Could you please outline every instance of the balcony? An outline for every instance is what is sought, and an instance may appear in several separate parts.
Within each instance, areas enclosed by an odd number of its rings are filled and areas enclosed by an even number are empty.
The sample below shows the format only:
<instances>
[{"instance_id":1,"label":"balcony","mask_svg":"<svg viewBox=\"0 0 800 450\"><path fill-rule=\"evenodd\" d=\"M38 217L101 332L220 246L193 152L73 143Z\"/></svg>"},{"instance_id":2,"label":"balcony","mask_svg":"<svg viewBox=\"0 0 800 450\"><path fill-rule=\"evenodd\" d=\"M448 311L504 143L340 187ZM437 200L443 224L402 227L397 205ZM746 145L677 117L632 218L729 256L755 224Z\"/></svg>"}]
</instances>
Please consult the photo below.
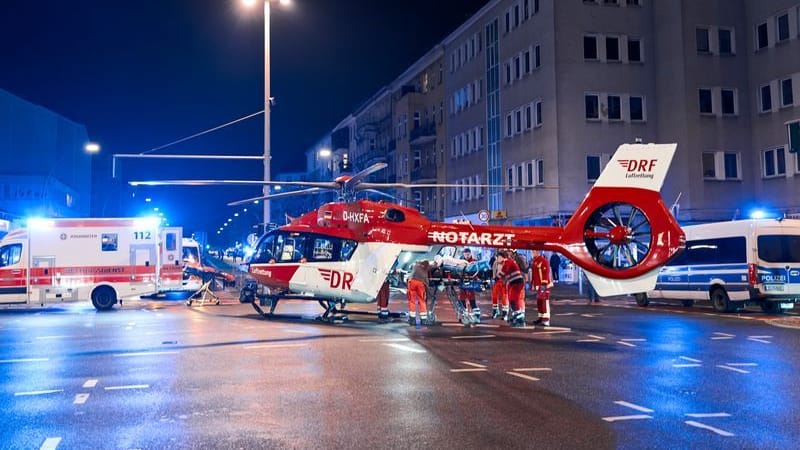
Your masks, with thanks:
<instances>
[{"instance_id":1,"label":"balcony","mask_svg":"<svg viewBox=\"0 0 800 450\"><path fill-rule=\"evenodd\" d=\"M432 165L422 166L411 170L410 174L410 178L412 183L417 182L421 182L426 181L435 182L437 178L437 171L436 167Z\"/></svg>"},{"instance_id":2,"label":"balcony","mask_svg":"<svg viewBox=\"0 0 800 450\"><path fill-rule=\"evenodd\" d=\"M434 121L426 125L418 127L412 130L410 134L410 139L409 144L414 145L423 144L431 141L435 139L436 135L436 127Z\"/></svg>"}]
</instances>

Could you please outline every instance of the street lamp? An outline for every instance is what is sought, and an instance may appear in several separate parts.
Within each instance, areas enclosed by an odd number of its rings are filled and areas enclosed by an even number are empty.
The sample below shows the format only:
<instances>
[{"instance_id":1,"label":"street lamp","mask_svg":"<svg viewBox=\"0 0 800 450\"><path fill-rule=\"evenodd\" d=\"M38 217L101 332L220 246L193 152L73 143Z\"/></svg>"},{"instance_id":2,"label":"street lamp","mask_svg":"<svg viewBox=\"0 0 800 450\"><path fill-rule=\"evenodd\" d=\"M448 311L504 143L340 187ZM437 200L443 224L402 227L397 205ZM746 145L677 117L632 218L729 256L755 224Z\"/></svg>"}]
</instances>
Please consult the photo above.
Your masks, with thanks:
<instances>
[{"instance_id":1,"label":"street lamp","mask_svg":"<svg viewBox=\"0 0 800 450\"><path fill-rule=\"evenodd\" d=\"M267 182L271 181L270 172L271 155L270 142L270 111L271 107L270 84L270 4L273 0L242 0L245 7L253 7L260 1L264 3L264 153L263 157L264 171L264 181ZM269 200L266 198L263 204L264 232L266 232L270 218ZM263 195L268 195L270 191L269 184L265 183L262 189ZM286 6L290 4L290 0L278 0L281 5Z\"/></svg>"},{"instance_id":2,"label":"street lamp","mask_svg":"<svg viewBox=\"0 0 800 450\"><path fill-rule=\"evenodd\" d=\"M101 148L99 144L95 142L89 142L85 144L84 149L87 153L92 154L96 154L100 152Z\"/></svg>"}]
</instances>

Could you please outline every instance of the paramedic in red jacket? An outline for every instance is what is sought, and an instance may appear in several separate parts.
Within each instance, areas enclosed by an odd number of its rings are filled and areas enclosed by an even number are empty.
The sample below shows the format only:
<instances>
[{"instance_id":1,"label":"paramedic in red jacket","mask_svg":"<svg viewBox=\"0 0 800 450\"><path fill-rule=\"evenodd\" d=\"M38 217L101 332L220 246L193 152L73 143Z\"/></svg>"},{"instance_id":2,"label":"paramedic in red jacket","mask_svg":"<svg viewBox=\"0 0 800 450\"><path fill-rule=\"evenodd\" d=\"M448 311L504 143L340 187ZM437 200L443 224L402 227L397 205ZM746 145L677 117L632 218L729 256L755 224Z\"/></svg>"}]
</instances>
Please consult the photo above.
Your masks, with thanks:
<instances>
[{"instance_id":1,"label":"paramedic in red jacket","mask_svg":"<svg viewBox=\"0 0 800 450\"><path fill-rule=\"evenodd\" d=\"M459 289L459 301L464 307L465 311L471 313L476 322L480 323L480 310L478 306L477 307L475 292L471 290ZM465 247L463 250L461 259L465 260L468 264L477 260L472 254L470 249ZM470 305L466 305L468 301Z\"/></svg>"},{"instance_id":2,"label":"paramedic in red jacket","mask_svg":"<svg viewBox=\"0 0 800 450\"><path fill-rule=\"evenodd\" d=\"M511 325L515 327L525 327L525 299L524 278L517 263L513 259L509 251L505 250L497 251L497 257L500 263L500 268L497 274L498 279L502 280L506 283L508 299L512 309L511 320Z\"/></svg>"},{"instance_id":3,"label":"paramedic in red jacket","mask_svg":"<svg viewBox=\"0 0 800 450\"><path fill-rule=\"evenodd\" d=\"M548 259L543 256L540 251L534 249L532 264L531 262L532 281L536 294L538 314L538 319L533 323L545 326L550 326L550 289L553 285L551 274L551 268Z\"/></svg>"}]
</instances>

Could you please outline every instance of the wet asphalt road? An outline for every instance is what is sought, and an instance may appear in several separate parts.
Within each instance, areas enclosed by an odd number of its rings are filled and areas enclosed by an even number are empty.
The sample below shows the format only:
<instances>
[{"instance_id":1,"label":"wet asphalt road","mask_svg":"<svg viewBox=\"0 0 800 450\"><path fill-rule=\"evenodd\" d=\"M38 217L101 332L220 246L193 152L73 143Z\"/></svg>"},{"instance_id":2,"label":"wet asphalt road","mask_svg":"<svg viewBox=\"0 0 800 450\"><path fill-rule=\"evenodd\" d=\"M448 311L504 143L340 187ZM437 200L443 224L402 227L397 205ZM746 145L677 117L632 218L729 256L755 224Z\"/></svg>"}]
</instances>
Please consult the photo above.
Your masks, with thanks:
<instances>
[{"instance_id":1,"label":"wet asphalt road","mask_svg":"<svg viewBox=\"0 0 800 450\"><path fill-rule=\"evenodd\" d=\"M633 448L795 448L800 439L800 393L795 376L800 365L800 330L783 326L795 324L797 316L770 316L757 312L721 316L708 309L658 305L643 310L620 298L597 306L569 300L555 301L552 328L512 329L488 318L481 327L465 328L456 323L445 301L438 306L442 325L429 328L410 327L401 321L380 325L372 317L351 315L350 323L328 325L309 318L319 312L315 302L280 304L281 319L263 320L247 305L230 302L217 306L186 306L180 301L132 301L109 313L98 313L86 302L47 310L0 311L0 405L5 415L0 427L0 448L233 448ZM393 309L401 311L404 302L399 297L392 302Z\"/></svg>"}]
</instances>

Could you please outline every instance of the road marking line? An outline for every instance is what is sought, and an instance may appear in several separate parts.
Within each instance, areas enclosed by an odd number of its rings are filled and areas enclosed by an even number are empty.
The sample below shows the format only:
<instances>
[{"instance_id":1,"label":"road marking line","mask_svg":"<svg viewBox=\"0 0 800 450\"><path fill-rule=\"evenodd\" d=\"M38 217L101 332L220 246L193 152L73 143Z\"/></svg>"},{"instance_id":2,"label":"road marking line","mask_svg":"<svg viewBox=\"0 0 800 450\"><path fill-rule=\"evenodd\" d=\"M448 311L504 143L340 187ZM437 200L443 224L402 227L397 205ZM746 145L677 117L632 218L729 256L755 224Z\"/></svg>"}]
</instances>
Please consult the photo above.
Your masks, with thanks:
<instances>
[{"instance_id":1,"label":"road marking line","mask_svg":"<svg viewBox=\"0 0 800 450\"><path fill-rule=\"evenodd\" d=\"M521 378L531 381L540 381L540 379L539 378L533 377L519 373L508 371L510 372L506 372L507 374Z\"/></svg>"},{"instance_id":2,"label":"road marking line","mask_svg":"<svg viewBox=\"0 0 800 450\"><path fill-rule=\"evenodd\" d=\"M744 370L733 367L731 367L724 365L717 365L717 367L745 374L750 373L749 371Z\"/></svg>"},{"instance_id":3,"label":"road marking line","mask_svg":"<svg viewBox=\"0 0 800 450\"><path fill-rule=\"evenodd\" d=\"M494 338L497 336L495 335L474 335L472 336L452 336L451 339L479 339Z\"/></svg>"},{"instance_id":4,"label":"road marking line","mask_svg":"<svg viewBox=\"0 0 800 450\"><path fill-rule=\"evenodd\" d=\"M557 330L547 331L541 331L533 332L530 334L537 335L545 335L558 334L571 333L571 330L567 329L566 330L562 330L556 329Z\"/></svg>"},{"instance_id":5,"label":"road marking line","mask_svg":"<svg viewBox=\"0 0 800 450\"><path fill-rule=\"evenodd\" d=\"M410 340L409 338L375 338L371 339L363 339L358 341L361 342L375 342L379 343L394 342L406 342Z\"/></svg>"},{"instance_id":6,"label":"road marking line","mask_svg":"<svg viewBox=\"0 0 800 450\"><path fill-rule=\"evenodd\" d=\"M728 366L739 367L754 367L758 365L755 363L727 363L724 365Z\"/></svg>"},{"instance_id":7,"label":"road marking line","mask_svg":"<svg viewBox=\"0 0 800 450\"><path fill-rule=\"evenodd\" d=\"M632 344L627 342L621 341L617 341L618 344L625 345L631 347L638 347L634 344Z\"/></svg>"},{"instance_id":8,"label":"road marking line","mask_svg":"<svg viewBox=\"0 0 800 450\"><path fill-rule=\"evenodd\" d=\"M559 316L571 316L577 314L573 312L569 312L567 313L560 313L554 314L552 315Z\"/></svg>"},{"instance_id":9,"label":"road marking line","mask_svg":"<svg viewBox=\"0 0 800 450\"><path fill-rule=\"evenodd\" d=\"M92 388L96 386L98 382L98 380L96 379L89 379L84 383L82 387L85 388Z\"/></svg>"},{"instance_id":10,"label":"road marking line","mask_svg":"<svg viewBox=\"0 0 800 450\"><path fill-rule=\"evenodd\" d=\"M39 336L34 339L38 340L55 339L70 338L75 336L69 335L55 335L51 336Z\"/></svg>"},{"instance_id":11,"label":"road marking line","mask_svg":"<svg viewBox=\"0 0 800 450\"><path fill-rule=\"evenodd\" d=\"M733 339L733 337L725 336L718 336L716 337L711 337L712 340L728 340Z\"/></svg>"},{"instance_id":12,"label":"road marking line","mask_svg":"<svg viewBox=\"0 0 800 450\"><path fill-rule=\"evenodd\" d=\"M82 394L77 394L74 399L73 404L83 404L88 400L89 394L87 393L80 393Z\"/></svg>"},{"instance_id":13,"label":"road marking line","mask_svg":"<svg viewBox=\"0 0 800 450\"><path fill-rule=\"evenodd\" d=\"M602 417L603 421L612 422L623 420L634 420L647 419L651 419L654 417L647 415L630 415L626 416L622 416Z\"/></svg>"},{"instance_id":14,"label":"road marking line","mask_svg":"<svg viewBox=\"0 0 800 450\"><path fill-rule=\"evenodd\" d=\"M641 406L624 401L614 401L615 404L633 409L639 411L647 413L651 413L655 411L654 410Z\"/></svg>"},{"instance_id":15,"label":"road marking line","mask_svg":"<svg viewBox=\"0 0 800 450\"><path fill-rule=\"evenodd\" d=\"M50 360L47 358L24 358L22 359L18 359L0 360L0 363L9 363L28 362L45 362Z\"/></svg>"},{"instance_id":16,"label":"road marking line","mask_svg":"<svg viewBox=\"0 0 800 450\"><path fill-rule=\"evenodd\" d=\"M48 437L44 442L40 448L40 450L55 450L58 446L60 442L63 439L60 437Z\"/></svg>"},{"instance_id":17,"label":"road marking line","mask_svg":"<svg viewBox=\"0 0 800 450\"><path fill-rule=\"evenodd\" d=\"M47 394L58 393L63 391L63 389L55 389L51 390L30 391L26 392L18 392L13 395L15 396L27 396L42 395Z\"/></svg>"},{"instance_id":18,"label":"road marking line","mask_svg":"<svg viewBox=\"0 0 800 450\"><path fill-rule=\"evenodd\" d=\"M487 366L476 363L471 362L467 361L461 361L461 363L467 365L478 368L486 368Z\"/></svg>"},{"instance_id":19,"label":"road marking line","mask_svg":"<svg viewBox=\"0 0 800 450\"><path fill-rule=\"evenodd\" d=\"M748 338L748 340L762 343L767 344L771 344L772 342L760 339L754 338Z\"/></svg>"},{"instance_id":20,"label":"road marking line","mask_svg":"<svg viewBox=\"0 0 800 450\"><path fill-rule=\"evenodd\" d=\"M547 327L542 327L546 330L558 331L563 332L567 332L572 331L572 329L568 327L561 327L553 326L549 326Z\"/></svg>"},{"instance_id":21,"label":"road marking line","mask_svg":"<svg viewBox=\"0 0 800 450\"><path fill-rule=\"evenodd\" d=\"M700 360L684 356L680 356L679 358L688 361L698 363L703 362Z\"/></svg>"},{"instance_id":22,"label":"road marking line","mask_svg":"<svg viewBox=\"0 0 800 450\"><path fill-rule=\"evenodd\" d=\"M148 384L141 384L137 385L132 385L116 386L112 386L106 387L103 389L108 390L117 390L138 389L146 389L150 387Z\"/></svg>"},{"instance_id":23,"label":"road marking line","mask_svg":"<svg viewBox=\"0 0 800 450\"><path fill-rule=\"evenodd\" d=\"M621 341L628 342L645 342L646 340L647 339L635 338L628 338L624 339L620 339Z\"/></svg>"},{"instance_id":24,"label":"road marking line","mask_svg":"<svg viewBox=\"0 0 800 450\"><path fill-rule=\"evenodd\" d=\"M581 317L590 318L594 318L603 314L593 313L586 313L580 315Z\"/></svg>"},{"instance_id":25,"label":"road marking line","mask_svg":"<svg viewBox=\"0 0 800 450\"><path fill-rule=\"evenodd\" d=\"M734 434L723 430L706 425L698 422L692 421L685 421L686 424L692 426L699 428L708 430L720 435L728 437L734 436Z\"/></svg>"},{"instance_id":26,"label":"road marking line","mask_svg":"<svg viewBox=\"0 0 800 450\"><path fill-rule=\"evenodd\" d=\"M600 340L605 339L605 337L594 335L589 335L587 336L594 339L598 339Z\"/></svg>"},{"instance_id":27,"label":"road marking line","mask_svg":"<svg viewBox=\"0 0 800 450\"><path fill-rule=\"evenodd\" d=\"M774 336L764 335L762 336L748 336L748 338L755 339L772 339L773 337Z\"/></svg>"},{"instance_id":28,"label":"road marking line","mask_svg":"<svg viewBox=\"0 0 800 450\"><path fill-rule=\"evenodd\" d=\"M499 328L500 326L501 325L489 324L477 324L474 326L482 328Z\"/></svg>"},{"instance_id":29,"label":"road marking line","mask_svg":"<svg viewBox=\"0 0 800 450\"><path fill-rule=\"evenodd\" d=\"M676 368L682 368L697 367L701 367L701 364L695 363L688 363L686 364L673 364L673 367Z\"/></svg>"},{"instance_id":30,"label":"road marking line","mask_svg":"<svg viewBox=\"0 0 800 450\"><path fill-rule=\"evenodd\" d=\"M582 339L580 340L575 341L577 342L600 342L600 340L598 339Z\"/></svg>"},{"instance_id":31,"label":"road marking line","mask_svg":"<svg viewBox=\"0 0 800 450\"><path fill-rule=\"evenodd\" d=\"M247 349L253 349L274 348L283 348L298 347L307 346L309 343L288 343L286 344L264 344L246 345L242 348Z\"/></svg>"},{"instance_id":32,"label":"road marking line","mask_svg":"<svg viewBox=\"0 0 800 450\"><path fill-rule=\"evenodd\" d=\"M462 369L450 369L450 372L456 373L467 372L485 372L489 370L484 368L483 369L479 368L464 368Z\"/></svg>"},{"instance_id":33,"label":"road marking line","mask_svg":"<svg viewBox=\"0 0 800 450\"><path fill-rule=\"evenodd\" d=\"M524 372L543 371L552 371L552 369L550 368L516 368L512 370L518 372Z\"/></svg>"},{"instance_id":34,"label":"road marking line","mask_svg":"<svg viewBox=\"0 0 800 450\"><path fill-rule=\"evenodd\" d=\"M398 349L403 351L415 353L426 353L426 350L417 348L409 347L401 344L393 343L384 343L383 345Z\"/></svg>"},{"instance_id":35,"label":"road marking line","mask_svg":"<svg viewBox=\"0 0 800 450\"><path fill-rule=\"evenodd\" d=\"M720 332L714 332L713 334L717 335L722 336L734 337L736 335Z\"/></svg>"},{"instance_id":36,"label":"road marking line","mask_svg":"<svg viewBox=\"0 0 800 450\"><path fill-rule=\"evenodd\" d=\"M695 418L699 418L718 417L730 417L730 414L726 413L688 413L684 415Z\"/></svg>"},{"instance_id":37,"label":"road marking line","mask_svg":"<svg viewBox=\"0 0 800 450\"><path fill-rule=\"evenodd\" d=\"M282 330L288 333L303 334L308 334L311 332L295 329L287 329L285 328Z\"/></svg>"},{"instance_id":38,"label":"road marking line","mask_svg":"<svg viewBox=\"0 0 800 450\"><path fill-rule=\"evenodd\" d=\"M163 355L171 354L175 354L180 353L177 351L162 351L158 352L139 352L125 353L113 354L113 357L119 357L140 356Z\"/></svg>"},{"instance_id":39,"label":"road marking line","mask_svg":"<svg viewBox=\"0 0 800 450\"><path fill-rule=\"evenodd\" d=\"M464 325L459 322L453 323L448 322L444 322L443 321L442 326L449 327L463 327Z\"/></svg>"}]
</instances>

